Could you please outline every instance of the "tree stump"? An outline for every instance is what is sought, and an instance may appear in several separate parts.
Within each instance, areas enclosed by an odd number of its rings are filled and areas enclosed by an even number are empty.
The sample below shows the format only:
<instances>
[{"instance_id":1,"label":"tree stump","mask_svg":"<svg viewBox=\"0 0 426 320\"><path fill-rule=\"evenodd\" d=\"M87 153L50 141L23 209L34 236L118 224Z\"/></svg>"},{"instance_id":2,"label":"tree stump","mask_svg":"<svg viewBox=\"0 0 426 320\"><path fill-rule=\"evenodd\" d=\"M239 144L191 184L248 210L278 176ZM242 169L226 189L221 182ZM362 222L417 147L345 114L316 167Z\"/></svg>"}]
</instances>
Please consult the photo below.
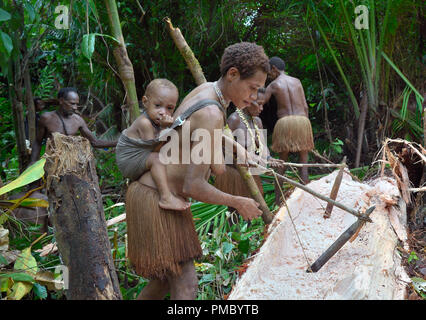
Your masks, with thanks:
<instances>
[{"instance_id":1,"label":"tree stump","mask_svg":"<svg viewBox=\"0 0 426 320\"><path fill-rule=\"evenodd\" d=\"M46 160L45 169L47 173L47 193L49 200L49 213L55 232L57 244L63 263L68 269L68 285L67 298L71 300L117 300L122 298L116 272L111 254L111 248L108 236L101 195L99 187L94 158L89 141L83 137L75 136L66 136L59 133L53 133L53 137L47 141L45 156Z\"/></svg>"}]
</instances>

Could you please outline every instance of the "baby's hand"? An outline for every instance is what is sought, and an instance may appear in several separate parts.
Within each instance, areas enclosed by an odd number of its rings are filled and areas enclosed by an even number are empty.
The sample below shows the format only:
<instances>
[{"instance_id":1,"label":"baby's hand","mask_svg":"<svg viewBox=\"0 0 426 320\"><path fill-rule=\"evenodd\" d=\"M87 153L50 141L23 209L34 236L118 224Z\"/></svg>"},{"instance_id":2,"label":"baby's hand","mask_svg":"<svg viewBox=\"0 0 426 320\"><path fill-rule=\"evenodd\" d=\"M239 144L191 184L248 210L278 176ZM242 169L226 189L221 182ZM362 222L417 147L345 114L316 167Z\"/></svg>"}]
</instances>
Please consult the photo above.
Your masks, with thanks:
<instances>
[{"instance_id":1,"label":"baby's hand","mask_svg":"<svg viewBox=\"0 0 426 320\"><path fill-rule=\"evenodd\" d=\"M161 120L160 118L159 124L160 122L160 126L164 128L166 127L170 127L173 123L174 122L173 117L169 116L170 115L165 115Z\"/></svg>"}]
</instances>

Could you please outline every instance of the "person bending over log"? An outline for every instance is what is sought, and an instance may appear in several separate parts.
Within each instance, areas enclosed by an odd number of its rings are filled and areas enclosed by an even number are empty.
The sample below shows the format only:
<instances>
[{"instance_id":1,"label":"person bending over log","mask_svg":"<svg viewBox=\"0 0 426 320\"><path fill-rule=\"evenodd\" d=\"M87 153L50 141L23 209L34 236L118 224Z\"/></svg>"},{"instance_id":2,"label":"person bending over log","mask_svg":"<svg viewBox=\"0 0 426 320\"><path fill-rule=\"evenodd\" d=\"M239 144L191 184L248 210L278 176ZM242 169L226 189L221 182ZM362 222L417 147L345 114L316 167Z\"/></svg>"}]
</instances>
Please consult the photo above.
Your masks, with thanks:
<instances>
[{"instance_id":1,"label":"person bending over log","mask_svg":"<svg viewBox=\"0 0 426 320\"><path fill-rule=\"evenodd\" d=\"M156 185L152 177L152 173L148 171L137 180L130 184L126 194L126 216L128 232L128 249L129 259L138 274L150 280L137 299L163 299L169 291L172 299L196 299L198 281L193 260L202 257L202 251L195 228L190 208L184 211L165 210L158 207L159 196ZM218 81L203 83L189 93L176 110L175 114L177 126L176 131L180 142L198 130L209 133L212 141L209 145L212 161L215 153L223 157L221 143L215 143L214 130L223 130L225 119L225 111L231 101L240 109L247 107L257 96L257 90L264 86L269 68L269 61L262 47L252 43L241 42L227 47L221 59L221 77ZM224 205L236 208L246 221L262 215L257 202L249 198L227 194L217 189L207 182L211 170L216 175L225 172L225 163L197 163L190 157L189 165L180 160L179 164L168 164L166 169L170 191L185 198L190 198L203 202ZM191 141L188 152L198 149L205 139L199 141ZM179 144L179 155L182 156L183 144Z\"/></svg>"},{"instance_id":2,"label":"person bending over log","mask_svg":"<svg viewBox=\"0 0 426 320\"><path fill-rule=\"evenodd\" d=\"M67 87L59 90L58 95L58 100L59 104L57 110L43 113L40 117L37 127L36 138L32 149L30 166L40 158L40 153L42 142L44 138L50 138L53 132L58 132L67 135L76 135L79 131L82 136L88 139L93 147L98 148L115 147L118 141L110 141L97 139L93 133L89 129L86 123L82 117L76 113L79 105L79 96L75 88Z\"/></svg>"},{"instance_id":3,"label":"person bending over log","mask_svg":"<svg viewBox=\"0 0 426 320\"><path fill-rule=\"evenodd\" d=\"M133 122L131 126L123 131L119 138L116 149L116 159L117 165L124 177L128 178L132 180L136 180L145 172L150 170L154 181L159 191L160 198L159 205L162 209L179 210L187 210L191 204L183 199L172 194L168 186L166 171L165 165L160 162L159 153L154 151L158 143L157 139L161 130L172 125L173 121L172 115L176 106L179 94L176 86L170 81L166 79L155 79L148 84L142 100L144 107L143 113Z\"/></svg>"},{"instance_id":4,"label":"person bending over log","mask_svg":"<svg viewBox=\"0 0 426 320\"><path fill-rule=\"evenodd\" d=\"M271 70L268 76L273 80L266 89L265 101L269 101L272 94L277 100L277 113L278 121L275 126L273 132L271 149L279 154L281 160L287 161L289 152L298 152L300 157L300 163L308 163L308 152L314 148L312 129L309 118L307 105L303 88L299 79L289 76L285 74L285 64L283 60L278 57L272 57L270 60ZM307 166L301 169L301 178L303 183L307 184L309 182Z\"/></svg>"},{"instance_id":5,"label":"person bending over log","mask_svg":"<svg viewBox=\"0 0 426 320\"><path fill-rule=\"evenodd\" d=\"M259 157L264 160L271 159L269 150L266 143L266 138L263 134L263 125L259 115L262 111L265 100L265 88L259 88L257 95L257 99L251 103L248 107L242 110L238 109L229 116L227 120L228 126L233 133L237 135L237 141L241 142L243 147L251 154ZM247 197L251 197L250 192L234 165L227 165L225 173L216 177L214 186L218 189L226 193ZM255 180L263 197L263 189L260 177L257 173L252 175Z\"/></svg>"}]
</instances>

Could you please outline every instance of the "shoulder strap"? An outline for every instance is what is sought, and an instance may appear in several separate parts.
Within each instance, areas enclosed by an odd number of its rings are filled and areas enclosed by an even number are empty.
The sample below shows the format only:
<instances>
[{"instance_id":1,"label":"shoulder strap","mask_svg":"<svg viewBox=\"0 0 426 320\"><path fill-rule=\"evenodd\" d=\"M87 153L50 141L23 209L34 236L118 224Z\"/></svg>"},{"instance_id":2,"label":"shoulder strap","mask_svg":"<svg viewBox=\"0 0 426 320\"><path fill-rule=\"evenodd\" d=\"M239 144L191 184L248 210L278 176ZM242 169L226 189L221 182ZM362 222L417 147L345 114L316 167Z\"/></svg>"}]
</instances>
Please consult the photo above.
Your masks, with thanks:
<instances>
[{"instance_id":1,"label":"shoulder strap","mask_svg":"<svg viewBox=\"0 0 426 320\"><path fill-rule=\"evenodd\" d=\"M176 119L170 128L170 129L174 129L177 127L182 125L186 120L188 118L195 112L209 105L213 104L219 107L219 108L222 112L226 124L226 114L225 110L221 104L218 101L210 99L206 99L198 102L186 110L178 117Z\"/></svg>"},{"instance_id":2,"label":"shoulder strap","mask_svg":"<svg viewBox=\"0 0 426 320\"><path fill-rule=\"evenodd\" d=\"M61 120L63 127L65 135L68 136L68 135L65 124L62 118L62 117L56 109L55 111L56 113L60 120Z\"/></svg>"}]
</instances>

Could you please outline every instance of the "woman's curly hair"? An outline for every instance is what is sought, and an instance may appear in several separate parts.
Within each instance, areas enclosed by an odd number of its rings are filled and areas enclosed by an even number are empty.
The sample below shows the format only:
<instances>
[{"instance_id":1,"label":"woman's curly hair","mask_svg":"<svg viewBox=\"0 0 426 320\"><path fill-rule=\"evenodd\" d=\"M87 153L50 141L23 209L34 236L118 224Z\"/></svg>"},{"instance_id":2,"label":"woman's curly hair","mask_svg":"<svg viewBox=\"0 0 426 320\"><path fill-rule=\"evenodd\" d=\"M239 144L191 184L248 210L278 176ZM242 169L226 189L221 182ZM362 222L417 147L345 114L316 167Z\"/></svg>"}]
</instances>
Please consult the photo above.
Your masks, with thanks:
<instances>
[{"instance_id":1,"label":"woman's curly hair","mask_svg":"<svg viewBox=\"0 0 426 320\"><path fill-rule=\"evenodd\" d=\"M257 70L261 70L267 73L270 71L269 59L265 53L263 47L258 45L254 43L245 42L241 42L229 46L226 48L222 57L220 66L221 76L225 76L228 70L232 67L237 68L240 74L241 79L245 79L250 77L255 74Z\"/></svg>"}]
</instances>

